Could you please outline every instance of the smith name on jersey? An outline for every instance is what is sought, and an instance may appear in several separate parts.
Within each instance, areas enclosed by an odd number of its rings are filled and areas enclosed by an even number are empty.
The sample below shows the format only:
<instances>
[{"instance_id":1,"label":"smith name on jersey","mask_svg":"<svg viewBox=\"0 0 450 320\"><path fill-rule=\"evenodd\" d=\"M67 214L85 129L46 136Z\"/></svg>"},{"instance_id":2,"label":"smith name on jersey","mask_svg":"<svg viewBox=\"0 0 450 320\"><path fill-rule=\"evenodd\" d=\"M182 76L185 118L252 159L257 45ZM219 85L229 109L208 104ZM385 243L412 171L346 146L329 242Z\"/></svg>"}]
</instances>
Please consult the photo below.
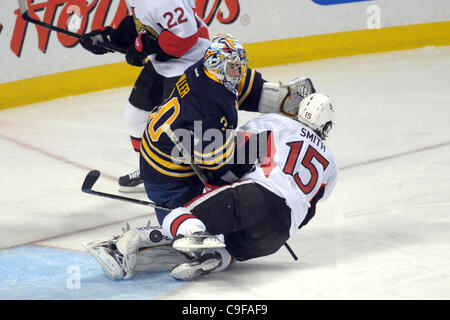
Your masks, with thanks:
<instances>
[{"instance_id":1,"label":"smith name on jersey","mask_svg":"<svg viewBox=\"0 0 450 320\"><path fill-rule=\"evenodd\" d=\"M306 224L314 216L317 202L328 198L336 185L338 170L333 153L313 130L300 122L278 114L264 114L250 121L239 129L243 131L257 133L269 130L273 134L269 135L267 158L252 172L245 177L260 184L286 200L287 205L292 209L290 235L295 234L296 230Z\"/></svg>"},{"instance_id":2,"label":"smith name on jersey","mask_svg":"<svg viewBox=\"0 0 450 320\"><path fill-rule=\"evenodd\" d=\"M140 163L141 175L144 180L162 182L188 178L196 175L189 162L185 160L177 150L174 144L163 130L163 125L169 125L171 129L179 138L182 143L190 152L196 164L201 168L205 170L217 171L226 165L233 158L235 146L234 130L238 124L238 109L249 111L258 111L258 105L264 81L259 72L248 68L246 74L241 80L236 91L227 89L215 76L203 67L203 59L189 67L179 79L165 104L158 107L150 114L145 132L142 138ZM209 138L203 134L209 129L213 129ZM187 136L179 133L193 132L196 136ZM200 125L201 129L200 135L198 129Z\"/></svg>"}]
</instances>

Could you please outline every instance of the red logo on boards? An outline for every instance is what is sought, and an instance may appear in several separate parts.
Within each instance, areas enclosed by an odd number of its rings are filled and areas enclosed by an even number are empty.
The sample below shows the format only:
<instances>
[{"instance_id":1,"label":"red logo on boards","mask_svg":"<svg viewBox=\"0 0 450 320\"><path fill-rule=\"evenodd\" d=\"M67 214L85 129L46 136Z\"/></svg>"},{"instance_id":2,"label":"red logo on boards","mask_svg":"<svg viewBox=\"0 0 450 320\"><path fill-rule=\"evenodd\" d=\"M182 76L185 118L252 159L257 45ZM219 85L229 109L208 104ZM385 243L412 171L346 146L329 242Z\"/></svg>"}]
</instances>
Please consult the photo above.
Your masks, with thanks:
<instances>
[{"instance_id":1,"label":"red logo on boards","mask_svg":"<svg viewBox=\"0 0 450 320\"><path fill-rule=\"evenodd\" d=\"M72 16L76 14L79 19L75 33L82 34L90 31L86 29L88 22L92 19L91 30L102 29L107 18L112 16L111 28L117 27L122 19L128 14L128 9L125 0L120 0L116 12L109 12L113 1L118 0L93 0L89 3L85 0L49 0L35 4L33 0L27 0L29 11L28 11L31 18L66 29L71 23ZM214 0L212 3L208 0L196 0L196 10L198 15L209 25L216 19L223 24L229 24L234 22L238 18L240 9L239 0ZM20 57L28 26L28 22L22 19L20 10L16 9L14 12L16 19L10 46L12 51L19 57ZM38 36L38 46L41 51L45 53L47 49L51 30L33 24ZM57 40L65 47L71 48L78 44L78 39L60 33L56 33Z\"/></svg>"},{"instance_id":2,"label":"red logo on boards","mask_svg":"<svg viewBox=\"0 0 450 320\"><path fill-rule=\"evenodd\" d=\"M222 0L214 0L209 12L207 12L207 8L210 1L208 0L196 0L196 10L198 15L204 20L207 25L210 25L214 18L217 18L218 21L223 24L230 24L234 22L238 18L240 9L239 0L224 0L223 2L227 9L229 15L225 15L223 11L218 7L222 4Z\"/></svg>"}]
</instances>

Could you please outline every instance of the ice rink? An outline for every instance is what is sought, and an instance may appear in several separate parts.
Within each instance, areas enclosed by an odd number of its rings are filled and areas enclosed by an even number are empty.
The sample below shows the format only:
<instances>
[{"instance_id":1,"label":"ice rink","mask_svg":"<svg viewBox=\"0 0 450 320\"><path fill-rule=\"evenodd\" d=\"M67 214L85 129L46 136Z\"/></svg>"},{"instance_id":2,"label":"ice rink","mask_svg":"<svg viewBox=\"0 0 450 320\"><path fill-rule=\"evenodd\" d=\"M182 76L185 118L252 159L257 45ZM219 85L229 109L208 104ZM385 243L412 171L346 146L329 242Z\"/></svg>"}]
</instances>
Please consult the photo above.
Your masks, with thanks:
<instances>
[{"instance_id":1,"label":"ice rink","mask_svg":"<svg viewBox=\"0 0 450 320\"><path fill-rule=\"evenodd\" d=\"M327 145L335 154L340 171L335 191L329 200L318 205L317 215L288 242L300 259L296 263L283 247L274 255L237 264L223 273L212 274L193 282L178 282L167 273L137 274L132 280L115 282L106 278L98 264L82 247L81 242L108 238L120 232L124 223L129 222L132 227L145 225L148 219L157 222L152 208L81 193L81 185L89 170L98 169L103 173L93 189L117 194L116 179L137 168L137 157L132 151L122 110L132 88L123 88L72 97L0 111L0 299L350 299L450 299L450 47L427 47L419 49L339 58L262 68L258 68L267 81L288 81L299 75L310 76L318 91L328 94L336 103L336 121ZM256 114L242 112L239 119L241 125ZM146 200L146 194L127 195Z\"/></svg>"}]
</instances>

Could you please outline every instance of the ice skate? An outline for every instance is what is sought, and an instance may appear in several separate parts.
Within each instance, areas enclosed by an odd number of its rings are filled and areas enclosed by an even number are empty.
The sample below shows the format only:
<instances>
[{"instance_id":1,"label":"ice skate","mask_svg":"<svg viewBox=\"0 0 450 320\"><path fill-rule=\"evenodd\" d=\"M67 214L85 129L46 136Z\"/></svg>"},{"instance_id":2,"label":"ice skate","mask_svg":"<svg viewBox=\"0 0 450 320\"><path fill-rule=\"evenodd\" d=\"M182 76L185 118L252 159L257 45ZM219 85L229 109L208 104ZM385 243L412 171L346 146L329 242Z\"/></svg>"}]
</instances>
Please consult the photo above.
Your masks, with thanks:
<instances>
[{"instance_id":1,"label":"ice skate","mask_svg":"<svg viewBox=\"0 0 450 320\"><path fill-rule=\"evenodd\" d=\"M211 249L224 248L225 244L215 237L205 232L196 232L188 234L179 236L174 240L172 244L173 248L181 252L190 253L200 251L207 249Z\"/></svg>"},{"instance_id":2,"label":"ice skate","mask_svg":"<svg viewBox=\"0 0 450 320\"><path fill-rule=\"evenodd\" d=\"M129 174L120 177L118 181L119 185L119 191L125 193L141 192L145 192L144 181L140 176L140 170L138 169L133 172Z\"/></svg>"},{"instance_id":3,"label":"ice skate","mask_svg":"<svg viewBox=\"0 0 450 320\"><path fill-rule=\"evenodd\" d=\"M178 280L192 280L201 276L212 272L221 266L222 262L222 259L220 254L216 252L212 253L206 253L195 259L189 262L183 263L174 267L171 271L171 276Z\"/></svg>"}]
</instances>

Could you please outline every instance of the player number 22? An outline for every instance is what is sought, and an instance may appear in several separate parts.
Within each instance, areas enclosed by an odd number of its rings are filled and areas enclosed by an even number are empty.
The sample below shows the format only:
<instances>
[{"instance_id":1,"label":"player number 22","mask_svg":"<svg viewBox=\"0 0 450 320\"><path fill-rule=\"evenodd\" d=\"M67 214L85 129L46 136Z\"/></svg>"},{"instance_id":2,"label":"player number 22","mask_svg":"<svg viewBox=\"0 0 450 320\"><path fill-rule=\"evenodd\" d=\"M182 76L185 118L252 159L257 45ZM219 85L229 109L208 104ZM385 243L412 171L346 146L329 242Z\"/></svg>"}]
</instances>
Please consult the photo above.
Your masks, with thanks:
<instances>
[{"instance_id":1,"label":"player number 22","mask_svg":"<svg viewBox=\"0 0 450 320\"><path fill-rule=\"evenodd\" d=\"M164 18L168 18L167 22L168 26L169 29L176 26L176 25L181 24L188 21L186 17L185 19L184 16L185 13L182 7L177 7L174 11L177 16L177 20L175 22L174 19L174 13L169 11L169 12L164 13L163 16Z\"/></svg>"},{"instance_id":2,"label":"player number 22","mask_svg":"<svg viewBox=\"0 0 450 320\"><path fill-rule=\"evenodd\" d=\"M297 161L300 154L300 151L303 145L303 141L295 141L287 144L291 148L289 153L288 158L284 167L283 172L287 174L292 175L297 185L305 194L309 194L313 190L317 183L318 179L318 170L311 160L315 159L322 165L324 170L328 167L329 161L322 156L315 148L309 145L301 163L310 173L311 177L308 183L304 184L301 180L298 172L294 173Z\"/></svg>"}]
</instances>

